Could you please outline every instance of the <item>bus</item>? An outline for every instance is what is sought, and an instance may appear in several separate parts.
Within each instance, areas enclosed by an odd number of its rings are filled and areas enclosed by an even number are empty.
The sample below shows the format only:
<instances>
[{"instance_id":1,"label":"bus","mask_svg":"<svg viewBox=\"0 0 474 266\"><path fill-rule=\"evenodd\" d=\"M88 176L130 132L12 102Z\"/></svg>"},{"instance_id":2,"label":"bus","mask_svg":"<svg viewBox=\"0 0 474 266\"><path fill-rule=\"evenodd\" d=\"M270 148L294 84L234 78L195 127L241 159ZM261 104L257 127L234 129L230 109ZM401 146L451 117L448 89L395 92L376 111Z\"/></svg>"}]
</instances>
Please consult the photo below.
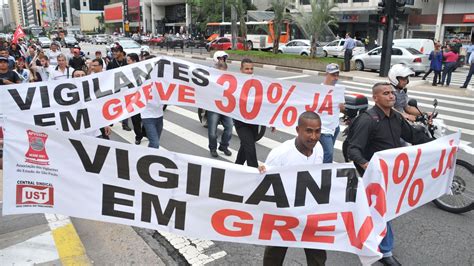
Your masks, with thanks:
<instances>
[{"instance_id":1,"label":"bus","mask_svg":"<svg viewBox=\"0 0 474 266\"><path fill-rule=\"evenodd\" d=\"M247 32L247 47L250 49L271 49L273 46L273 41L275 37L273 26L273 21L252 21L246 22ZM218 37L226 37L231 38L231 22L211 22L207 24L205 35L208 41L211 41ZM282 31L280 37L280 44L284 44L288 42L291 38L290 37L291 30L289 21L284 21L282 27ZM237 28L240 29L240 22L237 22Z\"/></svg>"}]
</instances>

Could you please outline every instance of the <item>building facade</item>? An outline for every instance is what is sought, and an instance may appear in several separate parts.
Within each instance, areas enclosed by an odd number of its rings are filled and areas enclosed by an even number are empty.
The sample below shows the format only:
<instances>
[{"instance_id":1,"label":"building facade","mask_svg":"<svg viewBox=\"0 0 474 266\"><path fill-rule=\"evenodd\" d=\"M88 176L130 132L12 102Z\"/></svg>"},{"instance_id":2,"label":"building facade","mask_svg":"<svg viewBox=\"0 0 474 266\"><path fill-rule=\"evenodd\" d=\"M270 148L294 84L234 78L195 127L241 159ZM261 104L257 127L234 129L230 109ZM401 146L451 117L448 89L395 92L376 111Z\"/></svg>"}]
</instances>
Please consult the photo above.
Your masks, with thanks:
<instances>
[{"instance_id":1,"label":"building facade","mask_svg":"<svg viewBox=\"0 0 474 266\"><path fill-rule=\"evenodd\" d=\"M413 14L409 17L409 24L407 37L414 38L427 38L436 40L442 42L448 42L454 39L459 39L464 44L469 44L474 41L474 1L470 0L427 0L423 1L416 1L415 4L420 12Z\"/></svg>"}]
</instances>

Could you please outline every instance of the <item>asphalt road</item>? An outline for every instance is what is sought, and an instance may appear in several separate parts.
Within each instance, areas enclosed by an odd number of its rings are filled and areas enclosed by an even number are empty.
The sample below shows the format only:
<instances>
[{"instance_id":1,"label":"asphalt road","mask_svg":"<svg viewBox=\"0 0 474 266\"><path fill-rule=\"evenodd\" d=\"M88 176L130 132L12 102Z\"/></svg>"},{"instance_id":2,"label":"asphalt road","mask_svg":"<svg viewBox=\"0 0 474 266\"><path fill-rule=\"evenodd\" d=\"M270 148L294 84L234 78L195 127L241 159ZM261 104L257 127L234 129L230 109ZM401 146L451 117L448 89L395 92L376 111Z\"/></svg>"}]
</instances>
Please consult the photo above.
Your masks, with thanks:
<instances>
[{"instance_id":1,"label":"asphalt road","mask_svg":"<svg viewBox=\"0 0 474 266\"><path fill-rule=\"evenodd\" d=\"M474 238L474 212L458 215L439 210L434 204L430 203L394 220L393 225L396 239L394 253L404 265L474 265L474 251L472 247ZM207 130L201 126L197 120L196 110L192 108L176 107L169 107L165 113L165 125L161 143L164 148L173 151L186 153L209 158L209 152L207 148ZM472 147L474 127L472 120L473 103L472 99L453 98L449 95L437 96L444 109L439 113L450 118L445 121L452 129L461 128L467 133L462 136L463 141ZM226 255L211 262L210 265L261 265L264 247L260 246L213 241L213 245L202 252L206 254L225 251ZM291 72L255 68L255 74L277 79L289 79L312 83L322 83L322 77L298 74ZM257 153L259 161L264 161L271 148L270 141L282 142L295 136L283 130L275 133L266 133L266 139L257 144ZM337 252L329 252L328 259L328 265L360 265L358 257L352 254ZM301 249L289 249L284 265L305 265L306 261L304 253ZM152 248L167 262L171 256L177 264L184 263L184 258L169 248ZM158 236L152 231L141 231L137 229L151 247L168 244L156 241L163 241L162 237ZM358 84L342 82L348 90L363 93L368 95L371 84ZM119 126L114 126L114 139L121 141L133 142L133 133L123 132ZM428 91L424 93L413 93L410 95L420 98L419 102L429 106L432 100ZM234 135L230 144L231 149L238 150L239 144L238 137ZM473 163L473 155L463 152L458 156ZM82 45L83 49L92 53L100 47L88 45ZM335 156L335 161L343 162L341 151L336 149ZM94 238L88 238L84 243L87 249L94 242ZM192 60L194 62L206 65L211 65L209 61ZM229 71L238 72L238 66L230 65ZM81 220L75 219L74 223L80 227ZM224 155L220 154L219 160L225 160ZM102 256L99 252L95 252L94 256ZM145 140L141 145L148 145ZM342 141L341 135L337 140Z\"/></svg>"}]
</instances>

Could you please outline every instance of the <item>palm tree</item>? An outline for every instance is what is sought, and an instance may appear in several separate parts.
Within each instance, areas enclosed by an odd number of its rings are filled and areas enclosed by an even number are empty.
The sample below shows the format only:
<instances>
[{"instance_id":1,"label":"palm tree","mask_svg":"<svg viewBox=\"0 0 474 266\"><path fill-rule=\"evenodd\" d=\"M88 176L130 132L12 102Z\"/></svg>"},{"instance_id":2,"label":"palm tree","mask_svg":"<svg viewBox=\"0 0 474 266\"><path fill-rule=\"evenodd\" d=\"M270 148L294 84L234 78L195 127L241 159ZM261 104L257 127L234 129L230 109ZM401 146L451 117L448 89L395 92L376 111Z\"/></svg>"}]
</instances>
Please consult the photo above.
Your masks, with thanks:
<instances>
[{"instance_id":1,"label":"palm tree","mask_svg":"<svg viewBox=\"0 0 474 266\"><path fill-rule=\"evenodd\" d=\"M274 35L273 44L273 53L278 53L280 35L281 33L281 27L284 19L287 18L286 11L287 6L290 4L290 0L272 0L271 5L272 8L274 13L273 26Z\"/></svg>"},{"instance_id":2,"label":"palm tree","mask_svg":"<svg viewBox=\"0 0 474 266\"><path fill-rule=\"evenodd\" d=\"M337 18L330 13L332 8L337 6L330 0L310 0L311 8L311 12L307 13L302 9L300 9L300 16L296 18L296 19L301 26L304 31L311 37L311 57L316 57L316 52L317 42L320 36L320 33L327 29L329 26L333 26L337 27Z\"/></svg>"}]
</instances>

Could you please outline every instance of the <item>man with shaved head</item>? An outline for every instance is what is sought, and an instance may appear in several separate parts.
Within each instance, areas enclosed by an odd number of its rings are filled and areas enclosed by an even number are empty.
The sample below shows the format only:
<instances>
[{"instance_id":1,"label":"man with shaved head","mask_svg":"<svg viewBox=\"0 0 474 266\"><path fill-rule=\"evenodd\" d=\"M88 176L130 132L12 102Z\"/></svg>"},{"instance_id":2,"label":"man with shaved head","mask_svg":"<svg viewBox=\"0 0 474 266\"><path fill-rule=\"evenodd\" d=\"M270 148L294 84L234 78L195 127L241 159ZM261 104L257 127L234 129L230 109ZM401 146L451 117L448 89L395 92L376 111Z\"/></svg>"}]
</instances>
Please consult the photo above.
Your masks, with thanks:
<instances>
[{"instance_id":1,"label":"man with shaved head","mask_svg":"<svg viewBox=\"0 0 474 266\"><path fill-rule=\"evenodd\" d=\"M266 159L265 164L259 167L261 173L266 172L266 166L282 167L283 166L292 166L306 164L319 164L323 163L323 158L324 154L322 146L319 141L321 134L321 120L318 114L314 112L308 111L303 113L299 116L297 128L296 126L297 137L286 141L282 144L271 151ZM273 247L269 246L265 248L263 264L269 266L278 265L282 265L287 251L287 247ZM304 248L308 265L324 265L326 261L326 250L308 249Z\"/></svg>"},{"instance_id":2,"label":"man with shaved head","mask_svg":"<svg viewBox=\"0 0 474 266\"><path fill-rule=\"evenodd\" d=\"M395 92L390 83L376 83L372 88L372 96L375 103L375 106L360 115L354 122L351 129L353 131L348 150L348 155L362 174L367 167L372 156L376 152L394 148L402 147L401 139L412 144L418 144L430 141L430 139L424 134L417 133L407 122L400 113L393 110L395 102ZM387 232L379 247L384 257L379 261L384 265L401 265L399 261L393 256L392 252L394 240L393 233L391 229L390 223L387 223Z\"/></svg>"}]
</instances>

